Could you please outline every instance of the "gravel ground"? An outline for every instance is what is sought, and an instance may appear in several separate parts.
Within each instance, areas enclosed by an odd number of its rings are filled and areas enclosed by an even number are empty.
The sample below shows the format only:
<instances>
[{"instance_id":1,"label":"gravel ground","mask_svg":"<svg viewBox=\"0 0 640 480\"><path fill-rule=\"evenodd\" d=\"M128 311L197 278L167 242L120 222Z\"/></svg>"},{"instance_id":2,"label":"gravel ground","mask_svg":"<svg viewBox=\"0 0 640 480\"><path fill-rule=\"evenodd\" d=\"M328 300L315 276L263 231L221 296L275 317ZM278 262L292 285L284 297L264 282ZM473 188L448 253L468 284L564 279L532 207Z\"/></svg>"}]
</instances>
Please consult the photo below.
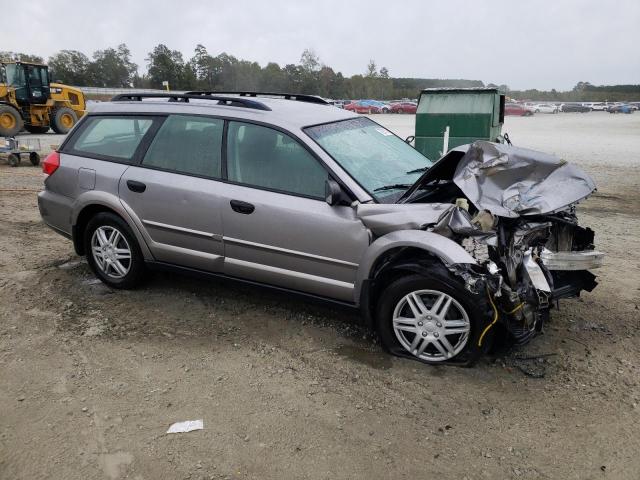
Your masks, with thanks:
<instances>
[{"instance_id":1,"label":"gravel ground","mask_svg":"<svg viewBox=\"0 0 640 480\"><path fill-rule=\"evenodd\" d=\"M640 468L640 346L640 256L638 249L640 198L640 116L591 113L508 117L505 129L516 144L550 151L583 165L598 180L599 192L580 206L581 220L596 229L598 246L608 254L606 266L599 271L600 287L580 299L564 301L545 332L526 347L486 358L474 368L431 367L386 355L351 312L248 286L169 275L154 275L145 287L135 291L113 291L96 281L83 260L75 256L70 243L44 226L39 219L34 191L42 186L40 170L27 165L13 170L0 162L0 479L140 479L297 478L311 479L398 478L515 479L638 479ZM412 116L375 116L377 120L404 136L414 133ZM172 422L203 418L205 429L175 436L164 433ZM46 135L45 142L59 143L59 137Z\"/></svg>"}]
</instances>

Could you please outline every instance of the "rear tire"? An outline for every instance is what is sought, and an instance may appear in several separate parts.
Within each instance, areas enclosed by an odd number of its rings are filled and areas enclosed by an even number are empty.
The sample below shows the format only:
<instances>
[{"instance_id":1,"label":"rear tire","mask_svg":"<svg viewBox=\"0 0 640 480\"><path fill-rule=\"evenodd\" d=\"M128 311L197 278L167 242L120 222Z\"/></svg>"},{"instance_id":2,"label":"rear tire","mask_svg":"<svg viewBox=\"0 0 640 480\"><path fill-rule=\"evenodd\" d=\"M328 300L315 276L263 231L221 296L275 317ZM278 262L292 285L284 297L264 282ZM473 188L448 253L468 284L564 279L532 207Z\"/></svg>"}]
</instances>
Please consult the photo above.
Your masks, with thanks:
<instances>
[{"instance_id":1,"label":"rear tire","mask_svg":"<svg viewBox=\"0 0 640 480\"><path fill-rule=\"evenodd\" d=\"M25 130L32 134L44 134L48 132L50 128L49 126L41 126L25 125Z\"/></svg>"},{"instance_id":2,"label":"rear tire","mask_svg":"<svg viewBox=\"0 0 640 480\"><path fill-rule=\"evenodd\" d=\"M114 288L123 289L132 289L141 284L146 273L144 258L134 235L127 223L114 213L102 212L94 216L87 225L84 235L84 245L86 257L89 265L98 278L104 283Z\"/></svg>"},{"instance_id":3,"label":"rear tire","mask_svg":"<svg viewBox=\"0 0 640 480\"><path fill-rule=\"evenodd\" d=\"M491 340L489 335L485 335L482 346L478 345L480 336L487 322L486 302L482 294L475 295L468 291L461 282L454 278L439 265L435 264L429 273L408 275L392 282L384 290L379 301L377 311L377 329L383 346L392 354L431 364L453 363L467 366L473 364L482 353L488 350ZM419 315L411 307L418 306ZM442 299L441 306L437 308L438 299ZM417 305L415 300L416 296L422 303Z\"/></svg>"},{"instance_id":4,"label":"rear tire","mask_svg":"<svg viewBox=\"0 0 640 480\"><path fill-rule=\"evenodd\" d=\"M0 105L0 136L5 137L13 137L22 130L24 126L24 122L18 110L8 105Z\"/></svg>"},{"instance_id":5,"label":"rear tire","mask_svg":"<svg viewBox=\"0 0 640 480\"><path fill-rule=\"evenodd\" d=\"M73 126L77 123L77 116L75 112L70 108L66 107L60 107L53 110L51 116L51 127L55 133L61 134L65 134L69 132Z\"/></svg>"}]
</instances>

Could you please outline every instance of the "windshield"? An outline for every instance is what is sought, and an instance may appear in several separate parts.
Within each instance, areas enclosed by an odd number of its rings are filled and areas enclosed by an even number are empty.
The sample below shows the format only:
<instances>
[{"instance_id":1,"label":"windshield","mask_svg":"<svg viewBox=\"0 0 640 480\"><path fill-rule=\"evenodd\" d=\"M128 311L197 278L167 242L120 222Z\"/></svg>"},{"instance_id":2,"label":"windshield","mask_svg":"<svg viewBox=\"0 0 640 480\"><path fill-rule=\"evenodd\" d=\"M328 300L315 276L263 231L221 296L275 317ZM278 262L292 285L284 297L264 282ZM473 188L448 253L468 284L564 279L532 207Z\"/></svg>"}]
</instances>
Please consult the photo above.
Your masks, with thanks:
<instances>
[{"instance_id":1,"label":"windshield","mask_svg":"<svg viewBox=\"0 0 640 480\"><path fill-rule=\"evenodd\" d=\"M401 195L431 166L432 162L394 134L365 117L306 128L305 132L325 150L335 160L365 189L380 202L388 203Z\"/></svg>"}]
</instances>

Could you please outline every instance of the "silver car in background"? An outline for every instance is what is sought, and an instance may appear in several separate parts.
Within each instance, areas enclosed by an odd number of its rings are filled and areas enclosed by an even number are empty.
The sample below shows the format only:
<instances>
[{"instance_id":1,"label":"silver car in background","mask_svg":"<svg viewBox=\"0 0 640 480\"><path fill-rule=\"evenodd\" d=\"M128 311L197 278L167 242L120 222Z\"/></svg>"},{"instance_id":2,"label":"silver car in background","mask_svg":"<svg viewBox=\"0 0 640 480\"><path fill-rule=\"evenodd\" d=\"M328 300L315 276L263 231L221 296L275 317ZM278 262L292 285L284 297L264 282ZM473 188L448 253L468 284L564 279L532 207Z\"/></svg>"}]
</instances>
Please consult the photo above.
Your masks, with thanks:
<instances>
[{"instance_id":1,"label":"silver car in background","mask_svg":"<svg viewBox=\"0 0 640 480\"><path fill-rule=\"evenodd\" d=\"M85 255L96 276L113 288L134 288L151 268L198 272L271 286L360 308L366 323L377 331L387 351L429 363L471 363L488 348L497 329L505 329L516 342L525 342L542 329L554 302L597 285L588 269L599 266L603 255L594 250L592 230L578 226L574 205L592 193L596 186L582 170L546 154L482 141L454 150L434 164L393 133L369 119L328 105L321 99L306 95L206 92L122 95L95 107L44 162L45 190L37 197L42 218L52 228L72 240L78 254Z\"/></svg>"}]
</instances>

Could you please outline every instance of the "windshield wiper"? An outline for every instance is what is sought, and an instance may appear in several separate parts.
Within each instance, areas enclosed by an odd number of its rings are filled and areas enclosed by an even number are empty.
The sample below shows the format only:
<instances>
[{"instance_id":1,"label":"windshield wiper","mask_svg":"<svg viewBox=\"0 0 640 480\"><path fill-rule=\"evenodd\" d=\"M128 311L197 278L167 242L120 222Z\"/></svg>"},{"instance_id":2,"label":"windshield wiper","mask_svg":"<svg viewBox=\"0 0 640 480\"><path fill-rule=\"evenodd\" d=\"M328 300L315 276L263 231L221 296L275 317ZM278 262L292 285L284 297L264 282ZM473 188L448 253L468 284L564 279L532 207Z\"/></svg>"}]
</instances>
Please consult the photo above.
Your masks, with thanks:
<instances>
[{"instance_id":1,"label":"windshield wiper","mask_svg":"<svg viewBox=\"0 0 640 480\"><path fill-rule=\"evenodd\" d=\"M374 188L374 192L381 191L399 189L405 189L405 190L412 186L412 184L390 184L392 185L387 185L379 187L375 189Z\"/></svg>"},{"instance_id":2,"label":"windshield wiper","mask_svg":"<svg viewBox=\"0 0 640 480\"><path fill-rule=\"evenodd\" d=\"M429 169L431 167L426 166L424 167L423 167L408 171L406 174L410 174L419 173L423 172Z\"/></svg>"}]
</instances>

